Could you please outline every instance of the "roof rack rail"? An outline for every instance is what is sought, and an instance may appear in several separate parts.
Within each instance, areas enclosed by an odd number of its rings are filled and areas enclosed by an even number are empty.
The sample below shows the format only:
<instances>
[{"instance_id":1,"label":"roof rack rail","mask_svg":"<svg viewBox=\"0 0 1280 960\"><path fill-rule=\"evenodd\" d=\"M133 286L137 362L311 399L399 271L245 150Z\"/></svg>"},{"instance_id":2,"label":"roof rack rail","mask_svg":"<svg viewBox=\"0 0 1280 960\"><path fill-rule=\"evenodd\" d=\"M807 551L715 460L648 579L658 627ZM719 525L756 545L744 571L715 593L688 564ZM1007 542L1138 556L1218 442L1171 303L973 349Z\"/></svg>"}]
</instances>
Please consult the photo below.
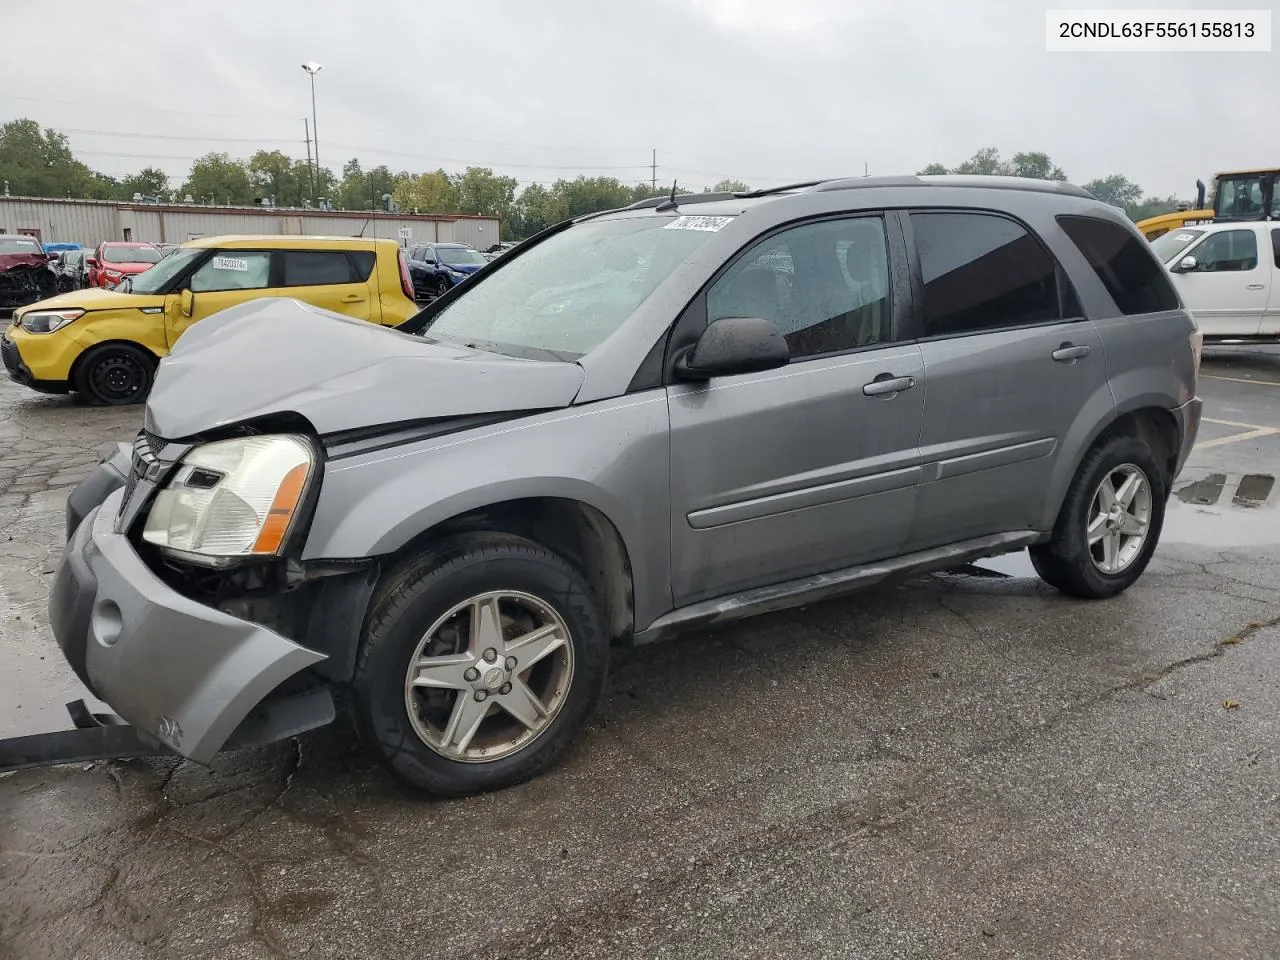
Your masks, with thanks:
<instances>
[{"instance_id":1,"label":"roof rack rail","mask_svg":"<svg viewBox=\"0 0 1280 960\"><path fill-rule=\"evenodd\" d=\"M825 179L818 179L798 182L767 188L763 188L731 194L735 198L755 198L784 192L811 188L829 182Z\"/></svg>"},{"instance_id":2,"label":"roof rack rail","mask_svg":"<svg viewBox=\"0 0 1280 960\"><path fill-rule=\"evenodd\" d=\"M725 192L678 194L675 198L676 205L726 200L735 198L736 194ZM648 198L636 202L623 209L644 209L671 203L672 199L668 194L656 197Z\"/></svg>"},{"instance_id":3,"label":"roof rack rail","mask_svg":"<svg viewBox=\"0 0 1280 960\"><path fill-rule=\"evenodd\" d=\"M829 181L817 187L817 191L829 191L876 187L927 186L954 186L990 189L1002 189L1064 194L1083 198L1094 199L1093 195L1081 187L1069 182L1010 176L971 174L929 174L920 175L850 178Z\"/></svg>"}]
</instances>

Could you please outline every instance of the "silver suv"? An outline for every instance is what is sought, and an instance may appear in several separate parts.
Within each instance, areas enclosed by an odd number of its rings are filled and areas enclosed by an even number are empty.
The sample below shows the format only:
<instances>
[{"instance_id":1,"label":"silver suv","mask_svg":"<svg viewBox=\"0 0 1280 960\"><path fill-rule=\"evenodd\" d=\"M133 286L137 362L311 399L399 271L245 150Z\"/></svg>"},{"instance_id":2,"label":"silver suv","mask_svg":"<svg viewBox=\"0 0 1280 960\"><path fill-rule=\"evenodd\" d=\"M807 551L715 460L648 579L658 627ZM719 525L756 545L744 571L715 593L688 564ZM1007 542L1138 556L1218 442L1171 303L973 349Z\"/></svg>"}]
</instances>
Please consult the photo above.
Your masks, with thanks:
<instances>
[{"instance_id":1,"label":"silver suv","mask_svg":"<svg viewBox=\"0 0 1280 960\"><path fill-rule=\"evenodd\" d=\"M1156 547L1171 485L1197 436L1200 335L1145 241L1120 212L1070 185L982 176L830 180L774 190L658 199L564 223L517 247L393 332L282 298L241 304L193 327L160 366L139 437L102 464L68 499L68 543L49 608L56 637L82 680L136 729L136 751L167 750L206 763L219 751L294 735L334 719L336 702L348 703L362 735L399 777L434 794L457 795L511 785L549 768L602 694L610 645L646 641L1023 548L1045 581L1076 598L1110 598L1138 579Z\"/></svg>"}]
</instances>

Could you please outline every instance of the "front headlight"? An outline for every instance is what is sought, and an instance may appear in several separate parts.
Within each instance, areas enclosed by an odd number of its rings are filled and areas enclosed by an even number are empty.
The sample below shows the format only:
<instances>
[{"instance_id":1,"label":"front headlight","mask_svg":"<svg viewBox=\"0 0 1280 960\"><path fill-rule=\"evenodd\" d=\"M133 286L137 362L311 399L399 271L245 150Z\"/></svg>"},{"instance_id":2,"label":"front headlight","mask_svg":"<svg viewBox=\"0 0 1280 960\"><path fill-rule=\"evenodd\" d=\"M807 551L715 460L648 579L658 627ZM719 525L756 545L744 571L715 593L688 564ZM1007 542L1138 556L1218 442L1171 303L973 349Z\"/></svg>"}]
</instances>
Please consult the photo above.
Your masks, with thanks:
<instances>
[{"instance_id":1,"label":"front headlight","mask_svg":"<svg viewBox=\"0 0 1280 960\"><path fill-rule=\"evenodd\" d=\"M86 311L82 309L77 308L62 310L41 310L29 311L23 314L20 321L21 327L27 332L37 334L52 333L84 315Z\"/></svg>"},{"instance_id":2,"label":"front headlight","mask_svg":"<svg viewBox=\"0 0 1280 960\"><path fill-rule=\"evenodd\" d=\"M455 278L462 278L466 276L465 272L453 269L448 270L449 275Z\"/></svg>"},{"instance_id":3,"label":"front headlight","mask_svg":"<svg viewBox=\"0 0 1280 960\"><path fill-rule=\"evenodd\" d=\"M296 522L305 493L315 471L314 447L302 436L269 435L214 442L195 447L183 459L164 488L158 492L149 512L142 537L167 553L205 566L225 566L247 558L278 555Z\"/></svg>"}]
</instances>

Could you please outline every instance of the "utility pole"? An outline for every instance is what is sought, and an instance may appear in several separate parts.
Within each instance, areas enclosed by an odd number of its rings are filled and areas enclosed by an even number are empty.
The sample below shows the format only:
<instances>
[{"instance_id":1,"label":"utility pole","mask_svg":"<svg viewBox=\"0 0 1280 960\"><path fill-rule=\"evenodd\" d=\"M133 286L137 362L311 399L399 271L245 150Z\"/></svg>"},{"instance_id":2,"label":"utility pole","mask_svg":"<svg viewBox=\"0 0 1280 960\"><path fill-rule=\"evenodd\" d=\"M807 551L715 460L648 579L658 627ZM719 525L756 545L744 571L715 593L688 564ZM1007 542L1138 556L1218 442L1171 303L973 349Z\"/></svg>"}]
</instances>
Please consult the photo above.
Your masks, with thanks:
<instances>
[{"instance_id":1,"label":"utility pole","mask_svg":"<svg viewBox=\"0 0 1280 960\"><path fill-rule=\"evenodd\" d=\"M311 130L315 140L315 186L313 192L318 194L318 189L320 181L320 165L318 135L318 124L316 120L315 75L322 69L322 65L314 62L309 62L301 65L304 70L309 76L310 80L312 107Z\"/></svg>"},{"instance_id":2,"label":"utility pole","mask_svg":"<svg viewBox=\"0 0 1280 960\"><path fill-rule=\"evenodd\" d=\"M307 161L311 182L312 201L314 202L316 194L316 186L315 171L312 165L310 128L308 119L304 118L304 130L306 138Z\"/></svg>"},{"instance_id":3,"label":"utility pole","mask_svg":"<svg viewBox=\"0 0 1280 960\"><path fill-rule=\"evenodd\" d=\"M651 183L652 189L656 194L656 184L657 180L656 173L656 147L652 151L652 159L651 172L652 178Z\"/></svg>"}]
</instances>

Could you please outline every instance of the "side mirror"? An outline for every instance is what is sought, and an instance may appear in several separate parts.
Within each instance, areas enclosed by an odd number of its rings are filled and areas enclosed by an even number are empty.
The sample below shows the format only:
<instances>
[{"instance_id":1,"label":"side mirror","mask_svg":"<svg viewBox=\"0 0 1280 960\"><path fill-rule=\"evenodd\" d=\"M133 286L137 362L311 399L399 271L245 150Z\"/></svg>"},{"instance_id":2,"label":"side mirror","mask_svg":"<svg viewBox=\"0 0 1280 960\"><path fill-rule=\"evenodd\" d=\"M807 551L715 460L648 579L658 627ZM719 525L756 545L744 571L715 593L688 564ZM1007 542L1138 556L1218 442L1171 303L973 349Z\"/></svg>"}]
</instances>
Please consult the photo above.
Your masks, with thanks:
<instances>
[{"instance_id":1,"label":"side mirror","mask_svg":"<svg viewBox=\"0 0 1280 960\"><path fill-rule=\"evenodd\" d=\"M191 289L183 289L180 294L180 308L183 316L188 317L192 315L194 304L194 297Z\"/></svg>"},{"instance_id":2,"label":"side mirror","mask_svg":"<svg viewBox=\"0 0 1280 960\"><path fill-rule=\"evenodd\" d=\"M771 321L756 317L725 317L711 322L695 343L676 360L675 371L683 380L700 381L714 377L763 371L788 365L790 359L789 348L781 331Z\"/></svg>"},{"instance_id":3,"label":"side mirror","mask_svg":"<svg viewBox=\"0 0 1280 960\"><path fill-rule=\"evenodd\" d=\"M1175 272L1191 272L1196 270L1198 266L1198 260L1193 256L1189 255L1181 259L1175 268Z\"/></svg>"},{"instance_id":4,"label":"side mirror","mask_svg":"<svg viewBox=\"0 0 1280 960\"><path fill-rule=\"evenodd\" d=\"M434 258L426 257L421 261L426 264L434 266L438 263Z\"/></svg>"},{"instance_id":5,"label":"side mirror","mask_svg":"<svg viewBox=\"0 0 1280 960\"><path fill-rule=\"evenodd\" d=\"M92 267L98 267L98 262L95 256L88 256L85 260L86 265Z\"/></svg>"}]
</instances>

